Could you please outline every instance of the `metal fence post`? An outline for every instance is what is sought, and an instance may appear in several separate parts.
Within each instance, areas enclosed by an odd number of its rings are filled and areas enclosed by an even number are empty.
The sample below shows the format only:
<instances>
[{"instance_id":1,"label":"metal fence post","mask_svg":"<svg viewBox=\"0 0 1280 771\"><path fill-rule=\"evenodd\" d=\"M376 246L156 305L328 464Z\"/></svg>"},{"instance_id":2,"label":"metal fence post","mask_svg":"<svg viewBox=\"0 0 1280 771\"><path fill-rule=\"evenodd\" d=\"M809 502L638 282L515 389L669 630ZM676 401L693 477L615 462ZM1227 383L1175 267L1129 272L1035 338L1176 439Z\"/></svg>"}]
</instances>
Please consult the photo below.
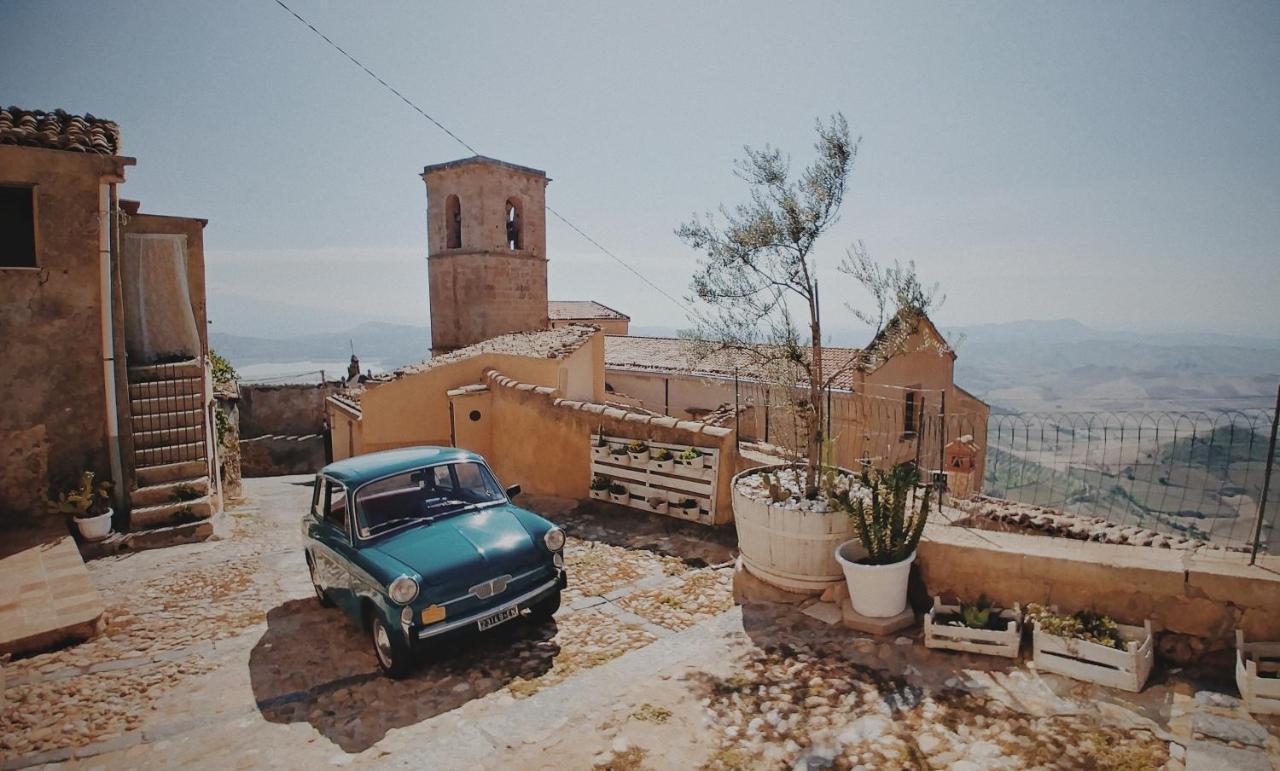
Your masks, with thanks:
<instances>
[{"instance_id":1,"label":"metal fence post","mask_svg":"<svg viewBox=\"0 0 1280 771\"><path fill-rule=\"evenodd\" d=\"M1274 464L1277 436L1277 428L1280 424L1280 385L1278 385L1275 410L1273 414L1268 453L1266 459L1263 486L1258 508L1251 552L1250 565L1255 564L1257 556L1261 543L1261 535L1265 515L1265 511Z\"/></svg>"},{"instance_id":2,"label":"metal fence post","mask_svg":"<svg viewBox=\"0 0 1280 771\"><path fill-rule=\"evenodd\" d=\"M740 423L739 388L739 375L737 367L735 367L734 374L734 405L735 427L735 448L739 450L741 446Z\"/></svg>"}]
</instances>

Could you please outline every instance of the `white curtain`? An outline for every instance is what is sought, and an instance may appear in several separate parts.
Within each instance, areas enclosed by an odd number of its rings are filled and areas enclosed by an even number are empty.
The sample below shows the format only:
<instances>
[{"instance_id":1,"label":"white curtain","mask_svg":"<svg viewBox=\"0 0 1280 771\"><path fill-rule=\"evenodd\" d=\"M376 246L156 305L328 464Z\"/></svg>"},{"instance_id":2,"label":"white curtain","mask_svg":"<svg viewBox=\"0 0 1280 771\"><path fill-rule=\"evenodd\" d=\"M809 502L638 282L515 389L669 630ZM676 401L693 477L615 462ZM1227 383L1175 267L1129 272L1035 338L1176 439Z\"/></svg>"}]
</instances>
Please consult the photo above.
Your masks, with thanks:
<instances>
[{"instance_id":1,"label":"white curtain","mask_svg":"<svg viewBox=\"0 0 1280 771\"><path fill-rule=\"evenodd\" d=\"M131 364L148 364L163 360L197 357L200 353L200 340L191 301L187 276L186 237L182 235L129 234L125 238L122 272L126 333L126 348Z\"/></svg>"}]
</instances>

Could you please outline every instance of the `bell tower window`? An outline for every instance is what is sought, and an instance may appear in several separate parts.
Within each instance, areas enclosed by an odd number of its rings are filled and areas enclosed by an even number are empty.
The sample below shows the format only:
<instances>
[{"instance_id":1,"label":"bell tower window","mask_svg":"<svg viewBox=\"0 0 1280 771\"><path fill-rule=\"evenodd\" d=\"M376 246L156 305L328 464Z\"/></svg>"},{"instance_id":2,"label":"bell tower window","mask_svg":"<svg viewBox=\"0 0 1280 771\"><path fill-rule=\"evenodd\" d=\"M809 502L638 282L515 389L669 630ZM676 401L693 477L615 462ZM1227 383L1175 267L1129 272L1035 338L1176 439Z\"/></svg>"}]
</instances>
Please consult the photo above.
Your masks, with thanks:
<instances>
[{"instance_id":1,"label":"bell tower window","mask_svg":"<svg viewBox=\"0 0 1280 771\"><path fill-rule=\"evenodd\" d=\"M446 200L445 212L446 216L446 248L453 249L462 248L462 225L460 199L455 195L450 195Z\"/></svg>"},{"instance_id":2,"label":"bell tower window","mask_svg":"<svg viewBox=\"0 0 1280 771\"><path fill-rule=\"evenodd\" d=\"M516 198L509 198L506 202L506 231L507 247L512 250L519 250L523 248L523 221L520 201Z\"/></svg>"}]
</instances>

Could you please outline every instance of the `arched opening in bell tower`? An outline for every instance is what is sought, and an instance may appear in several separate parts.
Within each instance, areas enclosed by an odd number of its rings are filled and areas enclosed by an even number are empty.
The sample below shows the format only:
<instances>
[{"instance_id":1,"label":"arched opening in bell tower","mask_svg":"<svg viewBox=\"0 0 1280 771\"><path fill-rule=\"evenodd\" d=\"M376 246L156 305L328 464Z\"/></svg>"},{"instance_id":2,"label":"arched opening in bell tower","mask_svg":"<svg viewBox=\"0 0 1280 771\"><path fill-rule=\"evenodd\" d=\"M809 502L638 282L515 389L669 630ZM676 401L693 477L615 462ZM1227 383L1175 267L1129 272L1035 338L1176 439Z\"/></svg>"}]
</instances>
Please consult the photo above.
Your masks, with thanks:
<instances>
[{"instance_id":1,"label":"arched opening in bell tower","mask_svg":"<svg viewBox=\"0 0 1280 771\"><path fill-rule=\"evenodd\" d=\"M512 250L519 250L523 248L523 222L521 202L518 198L513 197L506 200L506 233L507 247Z\"/></svg>"},{"instance_id":2,"label":"arched opening in bell tower","mask_svg":"<svg viewBox=\"0 0 1280 771\"><path fill-rule=\"evenodd\" d=\"M462 247L462 225L460 201L457 195L450 195L446 200L446 248L455 249Z\"/></svg>"}]
</instances>

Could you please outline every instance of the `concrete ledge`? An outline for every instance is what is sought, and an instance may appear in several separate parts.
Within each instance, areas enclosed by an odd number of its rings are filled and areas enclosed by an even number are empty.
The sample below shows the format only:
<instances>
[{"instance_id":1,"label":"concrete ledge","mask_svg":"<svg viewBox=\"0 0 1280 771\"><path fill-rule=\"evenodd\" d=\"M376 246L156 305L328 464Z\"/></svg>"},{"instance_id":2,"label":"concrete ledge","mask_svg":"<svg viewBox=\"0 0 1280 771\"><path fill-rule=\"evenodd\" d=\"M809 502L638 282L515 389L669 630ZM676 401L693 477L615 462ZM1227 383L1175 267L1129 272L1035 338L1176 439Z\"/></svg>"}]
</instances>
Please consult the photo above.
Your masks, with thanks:
<instances>
[{"instance_id":1,"label":"concrete ledge","mask_svg":"<svg viewBox=\"0 0 1280 771\"><path fill-rule=\"evenodd\" d=\"M1280 639L1280 569L1265 563L1251 568L1238 562L1197 558L1188 552L970 529L946 524L930 524L920 545L918 562L920 574L930 594L947 594L970 600L984 593L998 604L1029 603L1055 604L1064 610L1089 609L1108 614L1123 623L1138 624L1150 618L1156 631L1205 639L1208 651L1232 646L1234 630L1238 624L1254 639Z\"/></svg>"}]
</instances>

